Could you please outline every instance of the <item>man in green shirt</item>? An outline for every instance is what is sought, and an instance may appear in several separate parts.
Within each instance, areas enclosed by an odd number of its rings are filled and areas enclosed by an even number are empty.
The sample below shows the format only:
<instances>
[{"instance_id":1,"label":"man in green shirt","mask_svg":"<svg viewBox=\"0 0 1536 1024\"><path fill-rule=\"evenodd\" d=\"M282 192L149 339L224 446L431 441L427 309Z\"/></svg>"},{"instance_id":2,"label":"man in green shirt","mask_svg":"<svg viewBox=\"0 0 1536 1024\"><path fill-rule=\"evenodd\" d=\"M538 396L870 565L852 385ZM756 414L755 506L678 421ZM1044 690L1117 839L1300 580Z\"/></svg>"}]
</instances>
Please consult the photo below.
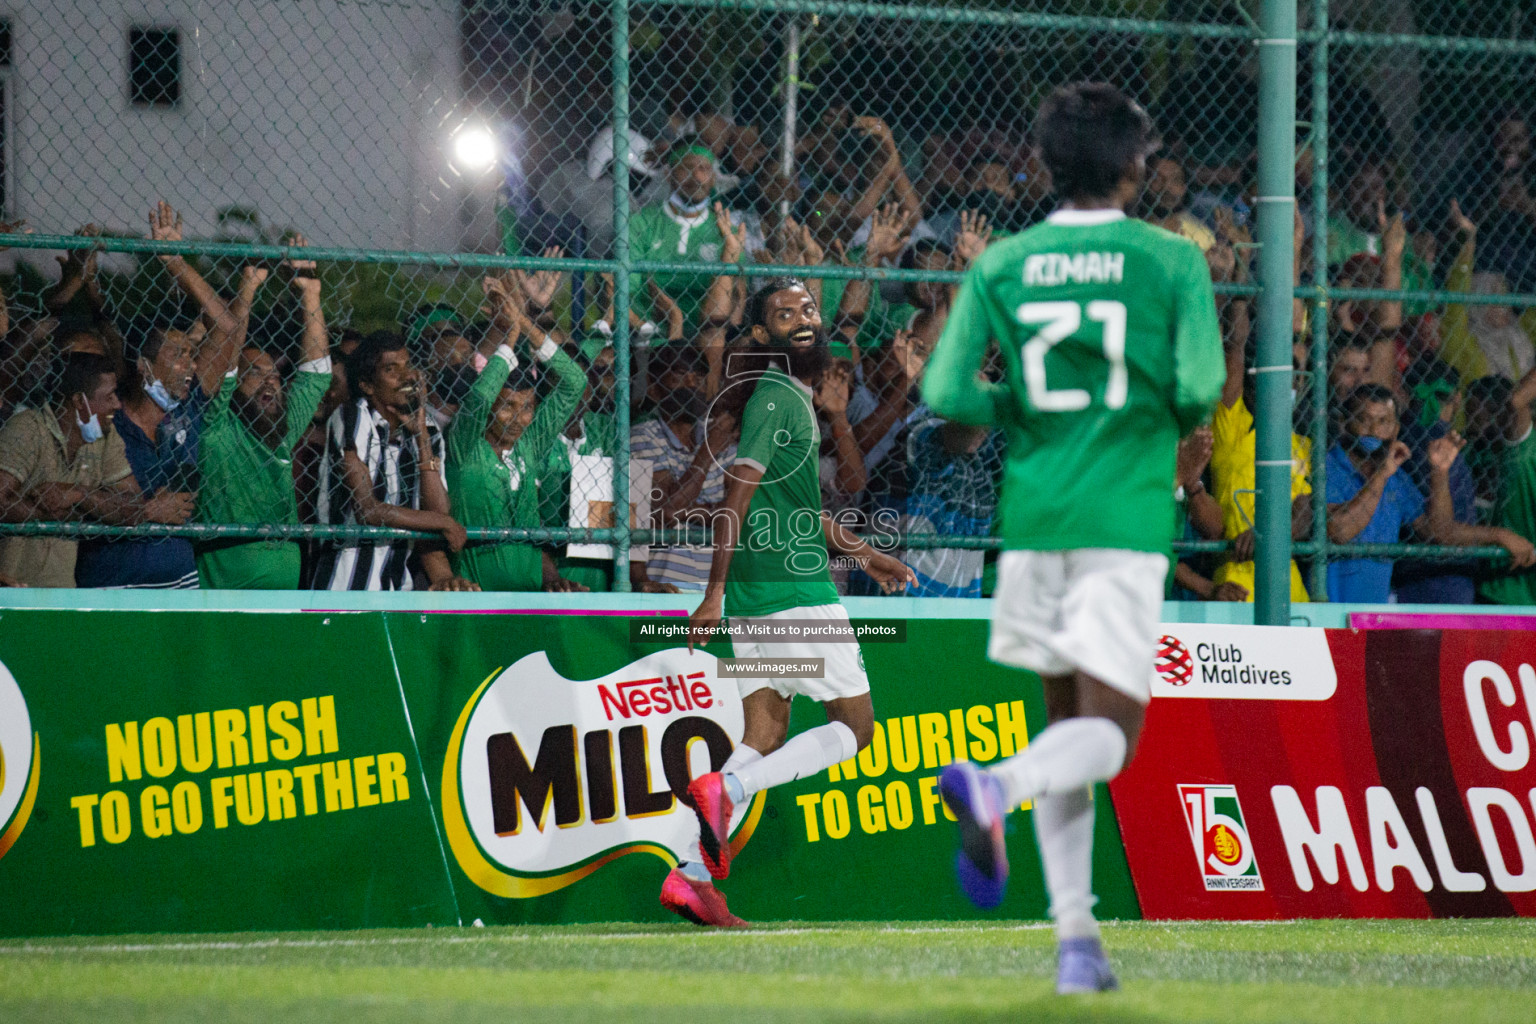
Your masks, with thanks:
<instances>
[{"instance_id":1,"label":"man in green shirt","mask_svg":"<svg viewBox=\"0 0 1536 1024\"><path fill-rule=\"evenodd\" d=\"M1033 799L1033 818L1059 939L1058 993L1101 991L1118 985L1099 942L1090 882L1094 814L1090 786L1116 776L1133 753L1148 699L1163 588L1174 529L1174 476L1177 441L1211 416L1225 378L1222 344L1208 267L1196 244L1123 214L1141 192L1154 135L1145 111L1110 85L1083 83L1058 88L1043 104L1034 135L1063 205L1042 224L987 248L966 275L922 384L924 400L942 417L971 425L1002 425L1009 436L998 531L1004 539L988 654L992 660L1041 675L1050 724L1020 753L983 772L967 761L947 767L939 786L961 829L960 883L971 901L985 908L1001 903L1008 871L1004 832L1007 811ZM986 352L995 339L1002 355L1005 379L993 384L979 378Z\"/></svg>"},{"instance_id":2,"label":"man in green shirt","mask_svg":"<svg viewBox=\"0 0 1536 1024\"><path fill-rule=\"evenodd\" d=\"M484 287L494 315L492 330L495 352L464 399L447 432L447 476L451 513L457 521L486 527L535 528L541 525L536 478L586 385L585 375L548 335L538 335L524 313L521 297L506 281L486 277ZM536 544L514 542L471 543L450 557L455 573L489 591L537 591L544 583L542 551ZM550 370L555 380L554 390L540 401L533 368L520 368L512 347L520 336L543 337L533 359Z\"/></svg>"},{"instance_id":3,"label":"man in green shirt","mask_svg":"<svg viewBox=\"0 0 1536 1024\"><path fill-rule=\"evenodd\" d=\"M630 219L631 255L633 259L675 262L718 262L724 238L708 206L715 185L714 154L702 144L692 144L672 152L671 184L674 190L666 200L640 208ZM652 275L656 286L674 300L682 310L688 337L697 328L701 303L714 278L704 274L666 273ZM636 312L647 320L661 322L662 316L652 305L645 288L633 291Z\"/></svg>"},{"instance_id":4,"label":"man in green shirt","mask_svg":"<svg viewBox=\"0 0 1536 1024\"><path fill-rule=\"evenodd\" d=\"M1536 537L1536 432L1533 428L1532 404L1536 401L1536 369L1522 377L1511 394L1505 417L1505 435L1507 439L1503 454L1502 481L1496 513L1497 524L1529 540ZM1536 605L1536 569L1527 568L1488 580L1481 585L1480 596L1494 603L1509 605Z\"/></svg>"},{"instance_id":5,"label":"man in green shirt","mask_svg":"<svg viewBox=\"0 0 1536 1024\"><path fill-rule=\"evenodd\" d=\"M541 519L545 526L564 527L568 525L574 459L579 456L612 456L614 452L614 354L611 346L600 350L590 359L578 353L577 364L587 363L586 386L576 411L549 450L539 470L538 490ZM593 559L573 559L551 555L555 570L553 577L546 570L546 582L551 588L605 592L611 589L612 562Z\"/></svg>"},{"instance_id":6,"label":"man in green shirt","mask_svg":"<svg viewBox=\"0 0 1536 1024\"><path fill-rule=\"evenodd\" d=\"M752 626L752 632L732 640L736 658L822 658L823 678L741 679L744 737L720 770L696 778L688 789L699 820L699 862L684 860L667 877L660 900L668 909L700 924L740 926L709 879L727 877L730 865L729 831L733 812L758 791L814 774L855 755L872 739L874 718L862 656L828 572L829 549L851 557L890 593L917 582L910 568L889 555L876 551L824 513L818 479L819 432L811 396L829 361L828 343L816 302L803 283L793 278L772 278L747 300L744 319L750 343L737 361L757 364L751 373L729 378L720 398L734 407L738 388L745 401L736 456L727 473L724 507L713 518L715 548L705 597L692 616L689 647L708 638L728 611L734 630ZM823 704L829 722L787 739L791 699L800 694ZM808 627L835 630L835 639L816 641L783 639Z\"/></svg>"},{"instance_id":7,"label":"man in green shirt","mask_svg":"<svg viewBox=\"0 0 1536 1024\"><path fill-rule=\"evenodd\" d=\"M208 523L299 523L293 466L293 449L307 431L332 379L319 281L313 261L289 261L293 285L303 317L300 364L286 390L272 355L255 346L244 346L236 372L227 376L206 410L198 461L202 481L198 501L198 520ZM296 590L300 583L300 546L295 540L211 540L197 546L198 576L203 589L258 590ZM249 323L248 301L242 330Z\"/></svg>"}]
</instances>

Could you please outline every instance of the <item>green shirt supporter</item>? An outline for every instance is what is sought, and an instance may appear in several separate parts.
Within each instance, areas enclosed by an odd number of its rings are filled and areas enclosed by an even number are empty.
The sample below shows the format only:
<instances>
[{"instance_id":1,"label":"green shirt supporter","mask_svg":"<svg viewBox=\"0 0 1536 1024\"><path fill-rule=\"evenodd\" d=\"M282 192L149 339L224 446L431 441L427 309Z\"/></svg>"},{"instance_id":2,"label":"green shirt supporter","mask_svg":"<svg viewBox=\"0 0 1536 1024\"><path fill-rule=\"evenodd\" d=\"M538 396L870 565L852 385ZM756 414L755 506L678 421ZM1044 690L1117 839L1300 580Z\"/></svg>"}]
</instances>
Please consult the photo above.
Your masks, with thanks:
<instances>
[{"instance_id":1,"label":"green shirt supporter","mask_svg":"<svg viewBox=\"0 0 1536 1024\"><path fill-rule=\"evenodd\" d=\"M581 417L582 437L573 440L563 431L550 447L538 477L539 503L543 524L552 527L568 526L573 460L576 456L612 456L614 451L614 415L589 410ZM612 563L591 559L570 559L561 554L556 558L559 575L594 592L611 591Z\"/></svg>"},{"instance_id":2,"label":"green shirt supporter","mask_svg":"<svg viewBox=\"0 0 1536 1024\"><path fill-rule=\"evenodd\" d=\"M1208 266L1196 244L1115 211L1064 210L1033 229L990 246L968 272L922 383L924 398L939 415L969 424L1001 424L1008 432L1007 462L999 518L1005 550L1115 548L1168 554L1175 529L1174 475L1177 440L1210 416L1226 373ZM997 338L1006 368L1005 382L977 388L975 379L988 345ZM1042 480L1061 482L1051 492L1041 492ZM1105 505L1102 494L1118 495L1116 503Z\"/></svg>"},{"instance_id":3,"label":"green shirt supporter","mask_svg":"<svg viewBox=\"0 0 1536 1024\"><path fill-rule=\"evenodd\" d=\"M909 329L918 310L916 306L906 302L894 304L885 299L877 282L871 282L869 304L864 318L860 325L856 341L861 354L883 347L889 343L896 331ZM827 278L822 281L821 309L824 322L830 326L834 323L843 295L851 280ZM855 263L863 263L864 247L848 251L850 260Z\"/></svg>"},{"instance_id":4,"label":"green shirt supporter","mask_svg":"<svg viewBox=\"0 0 1536 1024\"><path fill-rule=\"evenodd\" d=\"M287 390L282 435L276 439L260 436L232 406L239 382L235 375L226 376L216 397L206 407L199 453L200 487L198 497L198 520L207 523L262 523L295 524L299 522L292 459L293 449L308 428L332 380L329 358L302 364ZM300 581L300 550L297 542L280 540L215 540L198 547L197 562L199 578L203 589L262 590L298 589Z\"/></svg>"},{"instance_id":5,"label":"green shirt supporter","mask_svg":"<svg viewBox=\"0 0 1536 1024\"><path fill-rule=\"evenodd\" d=\"M1331 268L1340 268L1355 254L1365 254L1381 258L1381 236L1361 229L1345 216L1336 214L1328 218L1327 259ZM1433 271L1410 246L1403 252L1401 286L1403 290L1433 290L1435 286ZM1406 302L1403 307L1404 316L1421 316L1435 307L1422 302Z\"/></svg>"},{"instance_id":6,"label":"green shirt supporter","mask_svg":"<svg viewBox=\"0 0 1536 1024\"><path fill-rule=\"evenodd\" d=\"M1495 519L1496 525L1503 526L1526 538L1536 537L1536 431L1528 431L1522 441L1510 445L1504 456L1502 488ZM1494 603L1509 605L1536 605L1536 569L1488 579L1480 588L1480 596Z\"/></svg>"},{"instance_id":7,"label":"green shirt supporter","mask_svg":"<svg viewBox=\"0 0 1536 1024\"><path fill-rule=\"evenodd\" d=\"M631 217L631 258L638 260L714 263L719 261L724 239L709 208L691 216L676 213L669 200L643 207ZM699 273L661 273L653 275L656 285L676 302L683 312L686 337L697 328L702 301L713 279L710 275ZM647 288L641 286L632 290L632 303L640 315L658 323L664 319L653 307Z\"/></svg>"},{"instance_id":8,"label":"green shirt supporter","mask_svg":"<svg viewBox=\"0 0 1536 1024\"><path fill-rule=\"evenodd\" d=\"M788 609L839 603L839 597L828 572L828 554L821 518L822 499L818 476L820 439L809 386L777 370L769 370L759 379L743 413L735 464L761 469L763 476L748 508L727 579L725 609L727 616L760 616Z\"/></svg>"},{"instance_id":9,"label":"green shirt supporter","mask_svg":"<svg viewBox=\"0 0 1536 1024\"><path fill-rule=\"evenodd\" d=\"M462 403L447 433L447 478L452 517L462 524L479 527L530 528L541 526L536 481L539 469L586 387L585 376L577 364L547 337L534 358L546 364L556 381L554 390L541 401L530 423L505 453L498 451L484 436L498 399L514 367L515 358L509 345L499 347ZM470 544L451 558L454 571L487 591L539 591L543 582L541 550L538 546L524 543Z\"/></svg>"}]
</instances>

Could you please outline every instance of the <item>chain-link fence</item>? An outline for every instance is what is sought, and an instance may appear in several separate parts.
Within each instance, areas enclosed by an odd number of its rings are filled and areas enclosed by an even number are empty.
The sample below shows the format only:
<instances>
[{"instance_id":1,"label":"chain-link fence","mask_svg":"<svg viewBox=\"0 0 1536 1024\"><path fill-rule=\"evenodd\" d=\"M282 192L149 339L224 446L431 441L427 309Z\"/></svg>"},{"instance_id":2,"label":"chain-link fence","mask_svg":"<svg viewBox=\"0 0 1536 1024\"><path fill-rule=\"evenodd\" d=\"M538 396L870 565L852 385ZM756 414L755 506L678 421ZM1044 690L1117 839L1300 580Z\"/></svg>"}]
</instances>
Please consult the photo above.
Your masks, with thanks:
<instances>
[{"instance_id":1,"label":"chain-link fence","mask_svg":"<svg viewBox=\"0 0 1536 1024\"><path fill-rule=\"evenodd\" d=\"M23 2L0 22L0 202L9 221L0 366L0 576L28 585L268 588L700 589L708 573L707 530L736 438L730 363L752 282L792 268L817 295L835 359L815 392L824 506L857 532L904 553L928 595L981 595L988 586L1004 436L941 422L922 405L917 384L948 314L951 286L990 239L1041 223L1054 209L1048 177L1031 152L1032 111L1056 84L1086 78L1112 81L1148 107L1165 141L1134 214L1191 238L1205 250L1217 288L1232 381L1210 431L1180 450L1186 533L1172 595L1230 600L1254 593L1256 160L1259 128L1258 3L1097 0L918 6L776 0L586 3L557 0L249 0L138 5ZM1529 129L1536 98L1536 3L1359 0L1301 11L1297 82L1293 457L1294 597L1411 601L1536 600L1520 573L1536 531L1536 482L1523 438L1536 388L1536 169ZM873 592L857 565L832 563L840 590Z\"/></svg>"}]
</instances>

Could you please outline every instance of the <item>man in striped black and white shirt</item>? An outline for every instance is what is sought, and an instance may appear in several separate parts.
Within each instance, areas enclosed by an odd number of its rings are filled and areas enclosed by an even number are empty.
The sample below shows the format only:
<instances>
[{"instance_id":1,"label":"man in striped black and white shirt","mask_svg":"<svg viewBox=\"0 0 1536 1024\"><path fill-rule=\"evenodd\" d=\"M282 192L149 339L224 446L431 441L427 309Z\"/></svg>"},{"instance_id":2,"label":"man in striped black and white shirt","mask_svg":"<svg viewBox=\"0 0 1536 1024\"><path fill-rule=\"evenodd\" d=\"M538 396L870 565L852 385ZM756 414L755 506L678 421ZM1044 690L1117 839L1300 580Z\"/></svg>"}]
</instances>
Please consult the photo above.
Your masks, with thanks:
<instances>
[{"instance_id":1,"label":"man in striped black and white shirt","mask_svg":"<svg viewBox=\"0 0 1536 1024\"><path fill-rule=\"evenodd\" d=\"M424 412L426 394L420 372L411 363L405 342L397 335L382 331L366 338L347 360L348 376L357 398L335 410L328 422L325 451L320 466L317 511L321 524L382 526L441 533L447 550L457 553L466 542L466 530L449 515L444 466L444 440L437 426ZM413 590L410 562L413 541L359 541L323 544L311 587L332 590ZM479 590L476 585L453 574L444 547L432 543L419 549L420 565L433 590Z\"/></svg>"}]
</instances>

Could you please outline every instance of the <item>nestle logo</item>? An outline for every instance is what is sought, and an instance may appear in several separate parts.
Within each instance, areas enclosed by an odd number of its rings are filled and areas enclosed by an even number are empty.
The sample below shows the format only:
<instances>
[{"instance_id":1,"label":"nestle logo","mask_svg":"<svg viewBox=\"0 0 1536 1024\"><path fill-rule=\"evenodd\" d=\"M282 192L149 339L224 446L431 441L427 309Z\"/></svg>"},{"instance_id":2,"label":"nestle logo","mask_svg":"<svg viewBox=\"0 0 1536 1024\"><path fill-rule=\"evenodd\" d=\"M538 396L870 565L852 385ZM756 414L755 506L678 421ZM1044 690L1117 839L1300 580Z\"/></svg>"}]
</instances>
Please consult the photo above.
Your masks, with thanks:
<instances>
[{"instance_id":1,"label":"nestle logo","mask_svg":"<svg viewBox=\"0 0 1536 1024\"><path fill-rule=\"evenodd\" d=\"M664 715L677 711L705 709L712 707L715 701L703 671L684 676L680 675L625 681L613 685L599 684L598 689L602 706L609 721L619 718L646 717L653 714Z\"/></svg>"},{"instance_id":2,"label":"nestle logo","mask_svg":"<svg viewBox=\"0 0 1536 1024\"><path fill-rule=\"evenodd\" d=\"M1170 635L1162 635L1158 641L1158 649L1155 661L1155 669L1165 681L1174 686L1185 686L1192 681L1194 668L1193 661L1187 647L1175 637Z\"/></svg>"}]
</instances>

